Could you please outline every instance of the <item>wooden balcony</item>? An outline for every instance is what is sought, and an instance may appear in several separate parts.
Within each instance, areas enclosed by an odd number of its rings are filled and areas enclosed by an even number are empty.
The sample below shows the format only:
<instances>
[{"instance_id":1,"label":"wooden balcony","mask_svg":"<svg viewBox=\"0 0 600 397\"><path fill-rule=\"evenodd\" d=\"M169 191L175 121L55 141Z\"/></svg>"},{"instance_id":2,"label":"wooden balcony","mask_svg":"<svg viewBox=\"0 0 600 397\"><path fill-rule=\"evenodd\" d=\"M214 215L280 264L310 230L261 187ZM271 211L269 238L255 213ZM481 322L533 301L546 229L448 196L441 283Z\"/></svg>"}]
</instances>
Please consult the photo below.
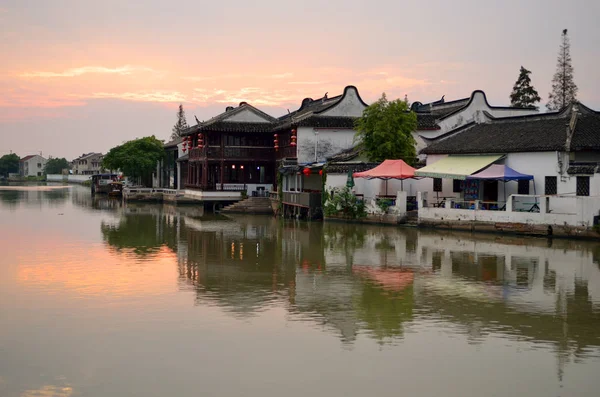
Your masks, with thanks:
<instances>
[{"instance_id":1,"label":"wooden balcony","mask_svg":"<svg viewBox=\"0 0 600 397\"><path fill-rule=\"evenodd\" d=\"M192 148L189 153L189 157L191 161L199 160L207 158L217 160L221 159L230 160L275 160L275 153L274 148L270 147L238 146L229 146L222 149L220 146L209 146L201 149L197 148Z\"/></svg>"},{"instance_id":2,"label":"wooden balcony","mask_svg":"<svg viewBox=\"0 0 600 397\"><path fill-rule=\"evenodd\" d=\"M301 207L308 208L312 210L316 209L321 207L321 192L283 192L283 204Z\"/></svg>"},{"instance_id":3,"label":"wooden balcony","mask_svg":"<svg viewBox=\"0 0 600 397\"><path fill-rule=\"evenodd\" d=\"M297 158L297 147L295 146L286 146L284 147L280 147L278 151L276 153L277 159L290 158Z\"/></svg>"}]
</instances>

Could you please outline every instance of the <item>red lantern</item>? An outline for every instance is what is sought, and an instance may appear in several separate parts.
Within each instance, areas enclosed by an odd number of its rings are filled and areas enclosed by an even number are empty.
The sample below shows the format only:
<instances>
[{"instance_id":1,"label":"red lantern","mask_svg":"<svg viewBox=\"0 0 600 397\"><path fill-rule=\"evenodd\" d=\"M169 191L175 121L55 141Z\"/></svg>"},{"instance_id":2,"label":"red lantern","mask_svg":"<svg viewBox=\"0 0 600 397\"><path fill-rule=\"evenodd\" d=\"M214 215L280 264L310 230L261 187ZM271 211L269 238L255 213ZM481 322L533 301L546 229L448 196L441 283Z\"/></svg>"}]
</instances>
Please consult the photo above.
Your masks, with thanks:
<instances>
[{"instance_id":1,"label":"red lantern","mask_svg":"<svg viewBox=\"0 0 600 397\"><path fill-rule=\"evenodd\" d=\"M305 176L309 176L311 174L311 170L308 168L304 168L303 171L302 171Z\"/></svg>"},{"instance_id":2,"label":"red lantern","mask_svg":"<svg viewBox=\"0 0 600 397\"><path fill-rule=\"evenodd\" d=\"M289 144L292 146L296 146L296 142L293 142L293 141Z\"/></svg>"},{"instance_id":3,"label":"red lantern","mask_svg":"<svg viewBox=\"0 0 600 397\"><path fill-rule=\"evenodd\" d=\"M319 172L319 175L322 176L323 175L323 171L322 168Z\"/></svg>"},{"instance_id":4,"label":"red lantern","mask_svg":"<svg viewBox=\"0 0 600 397\"><path fill-rule=\"evenodd\" d=\"M293 136L295 136L297 132L297 131L295 128L291 130L292 137Z\"/></svg>"}]
</instances>

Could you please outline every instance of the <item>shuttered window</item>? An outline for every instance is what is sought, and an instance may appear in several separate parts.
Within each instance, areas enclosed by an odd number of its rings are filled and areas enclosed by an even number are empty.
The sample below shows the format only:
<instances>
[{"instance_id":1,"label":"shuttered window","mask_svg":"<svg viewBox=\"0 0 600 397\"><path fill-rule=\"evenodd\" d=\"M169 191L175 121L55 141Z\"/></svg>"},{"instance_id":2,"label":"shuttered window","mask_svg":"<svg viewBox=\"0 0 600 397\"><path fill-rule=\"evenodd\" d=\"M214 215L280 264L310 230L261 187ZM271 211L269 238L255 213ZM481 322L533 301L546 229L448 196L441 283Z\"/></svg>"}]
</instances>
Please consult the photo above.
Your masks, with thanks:
<instances>
[{"instance_id":1,"label":"shuttered window","mask_svg":"<svg viewBox=\"0 0 600 397\"><path fill-rule=\"evenodd\" d=\"M442 179L440 178L434 178L433 181L433 191L436 192L442 192Z\"/></svg>"},{"instance_id":2,"label":"shuttered window","mask_svg":"<svg viewBox=\"0 0 600 397\"><path fill-rule=\"evenodd\" d=\"M590 194L590 178L587 176L577 176L576 179L576 192L577 196L589 196Z\"/></svg>"},{"instance_id":3,"label":"shuttered window","mask_svg":"<svg viewBox=\"0 0 600 397\"><path fill-rule=\"evenodd\" d=\"M556 195L557 193L557 177L555 176L546 176L545 179L545 195Z\"/></svg>"}]
</instances>

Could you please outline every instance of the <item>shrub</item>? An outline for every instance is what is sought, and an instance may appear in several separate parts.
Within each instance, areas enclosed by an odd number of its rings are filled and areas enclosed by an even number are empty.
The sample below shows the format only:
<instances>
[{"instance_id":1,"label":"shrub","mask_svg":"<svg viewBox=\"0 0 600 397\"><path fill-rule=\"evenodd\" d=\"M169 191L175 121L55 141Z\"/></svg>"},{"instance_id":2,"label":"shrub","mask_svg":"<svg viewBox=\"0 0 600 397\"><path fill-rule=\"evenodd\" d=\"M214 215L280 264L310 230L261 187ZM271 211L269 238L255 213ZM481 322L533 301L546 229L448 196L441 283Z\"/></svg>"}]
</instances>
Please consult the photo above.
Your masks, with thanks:
<instances>
[{"instance_id":1,"label":"shrub","mask_svg":"<svg viewBox=\"0 0 600 397\"><path fill-rule=\"evenodd\" d=\"M344 187L343 189L334 191L331 197L325 202L324 212L326 216L332 216L336 215L345 217L347 219L354 219L363 218L367 215L364 202L357 198L348 187Z\"/></svg>"}]
</instances>

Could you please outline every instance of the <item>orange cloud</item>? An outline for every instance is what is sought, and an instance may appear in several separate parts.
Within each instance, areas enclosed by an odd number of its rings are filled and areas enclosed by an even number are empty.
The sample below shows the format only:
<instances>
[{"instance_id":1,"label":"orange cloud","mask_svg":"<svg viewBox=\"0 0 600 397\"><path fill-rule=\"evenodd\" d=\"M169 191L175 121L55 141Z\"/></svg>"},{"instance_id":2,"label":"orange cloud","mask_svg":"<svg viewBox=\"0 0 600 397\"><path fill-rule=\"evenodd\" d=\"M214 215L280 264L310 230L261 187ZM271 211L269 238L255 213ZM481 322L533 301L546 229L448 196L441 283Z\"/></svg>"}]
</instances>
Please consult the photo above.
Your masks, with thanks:
<instances>
[{"instance_id":1,"label":"orange cloud","mask_svg":"<svg viewBox=\"0 0 600 397\"><path fill-rule=\"evenodd\" d=\"M126 65L124 66L112 68L100 66L86 66L68 69L61 72L42 71L32 72L26 72L18 74L19 77L30 78L46 78L69 77L76 77L88 74L106 74L129 75L135 72L154 72L149 68Z\"/></svg>"},{"instance_id":2,"label":"orange cloud","mask_svg":"<svg viewBox=\"0 0 600 397\"><path fill-rule=\"evenodd\" d=\"M125 92L121 93L105 92L96 92L89 95L83 95L81 97L97 99L118 99L130 101L151 102L186 102L187 100L185 95L177 91L142 91L138 92Z\"/></svg>"}]
</instances>

